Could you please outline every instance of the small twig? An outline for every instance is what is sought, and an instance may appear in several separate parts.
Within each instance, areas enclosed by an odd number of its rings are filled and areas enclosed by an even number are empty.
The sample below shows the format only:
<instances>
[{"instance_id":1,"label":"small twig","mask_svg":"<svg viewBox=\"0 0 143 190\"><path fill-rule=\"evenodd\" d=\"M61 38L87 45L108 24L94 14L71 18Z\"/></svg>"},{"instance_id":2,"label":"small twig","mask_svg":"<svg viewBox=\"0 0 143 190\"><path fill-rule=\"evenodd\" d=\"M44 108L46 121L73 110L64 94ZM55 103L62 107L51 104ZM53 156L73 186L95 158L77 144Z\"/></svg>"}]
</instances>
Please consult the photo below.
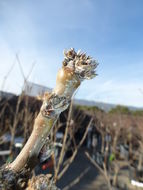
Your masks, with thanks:
<instances>
[{"instance_id":1,"label":"small twig","mask_svg":"<svg viewBox=\"0 0 143 190\"><path fill-rule=\"evenodd\" d=\"M66 143L68 133L70 120L71 118L72 108L73 104L73 100L72 99L70 106L68 114L68 117L66 126L65 133L63 138L63 142L62 145L63 143L59 158L58 164L55 171L55 176L54 177L56 182L58 174L62 161L63 163L64 154Z\"/></svg>"},{"instance_id":2,"label":"small twig","mask_svg":"<svg viewBox=\"0 0 143 190\"><path fill-rule=\"evenodd\" d=\"M91 157L88 152L85 152L85 154L92 164L99 170L102 175L105 175L103 170Z\"/></svg>"},{"instance_id":3,"label":"small twig","mask_svg":"<svg viewBox=\"0 0 143 190\"><path fill-rule=\"evenodd\" d=\"M89 127L90 127L93 120L92 118L89 123L83 136L80 142L74 151L71 157L65 166L59 174L58 177L59 180L67 170L68 169L70 165L73 161L75 157L76 156L79 149L83 143L87 135Z\"/></svg>"},{"instance_id":4,"label":"small twig","mask_svg":"<svg viewBox=\"0 0 143 190\"><path fill-rule=\"evenodd\" d=\"M87 168L75 179L68 185L63 188L63 190L68 190L75 185L80 182L80 181L84 176L90 169L90 167Z\"/></svg>"},{"instance_id":5,"label":"small twig","mask_svg":"<svg viewBox=\"0 0 143 190\"><path fill-rule=\"evenodd\" d=\"M18 63L20 71L24 80L26 79L22 66L20 61L19 56L20 55L16 54L16 59Z\"/></svg>"},{"instance_id":6,"label":"small twig","mask_svg":"<svg viewBox=\"0 0 143 190\"><path fill-rule=\"evenodd\" d=\"M5 86L6 81L8 77L12 71L16 63L15 59L14 62L12 64L10 68L4 77L1 87L1 91L3 91Z\"/></svg>"},{"instance_id":7,"label":"small twig","mask_svg":"<svg viewBox=\"0 0 143 190\"><path fill-rule=\"evenodd\" d=\"M104 170L92 159L88 152L85 152L85 154L87 157L91 162L100 172L105 178L107 182L109 190L113 190L112 189L110 182L110 177L108 175L106 167L104 163L103 162L103 166Z\"/></svg>"}]
</instances>

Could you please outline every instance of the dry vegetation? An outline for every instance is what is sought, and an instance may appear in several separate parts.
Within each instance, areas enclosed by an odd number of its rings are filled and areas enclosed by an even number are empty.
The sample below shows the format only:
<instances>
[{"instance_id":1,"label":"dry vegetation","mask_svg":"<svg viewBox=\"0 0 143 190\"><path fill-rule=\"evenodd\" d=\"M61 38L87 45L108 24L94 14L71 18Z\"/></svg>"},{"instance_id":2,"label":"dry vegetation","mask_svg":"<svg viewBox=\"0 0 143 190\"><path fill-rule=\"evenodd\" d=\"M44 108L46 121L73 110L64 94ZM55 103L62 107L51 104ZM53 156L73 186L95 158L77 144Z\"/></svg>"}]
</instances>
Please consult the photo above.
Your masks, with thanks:
<instances>
[{"instance_id":1,"label":"dry vegetation","mask_svg":"<svg viewBox=\"0 0 143 190\"><path fill-rule=\"evenodd\" d=\"M50 155L52 164L52 177L55 182L61 178L68 169L71 163L73 162L76 155L81 146L85 147L88 141L87 134L90 127L92 129L91 142L94 134L95 134L97 139L97 144L93 148L91 144L90 149L86 149L86 155L93 164L101 173L104 176L106 189L111 189L117 186L120 190L120 176L123 170L128 171L132 171L132 178L142 181L142 158L143 153L142 128L143 118L140 111L138 115L137 113L122 113L121 110L112 110L109 114L96 107L92 108L76 106L71 104L70 108L66 111L62 113L56 125L53 129L50 137L53 148ZM42 102L34 98L26 96L22 92L21 96L15 96L9 99L3 98L0 103L1 112L0 123L1 131L0 135L1 143L1 150L5 148L5 142L2 137L6 133L11 133L11 140L7 148L12 152L9 154L14 156L14 139L19 136L23 138L23 147L31 133L35 117L36 117L41 106ZM63 138L57 139L56 133L63 134ZM5 162L7 157L5 156L1 165ZM56 154L55 149L58 150L58 156L53 154ZM74 185L80 181L75 179ZM65 188L70 189L70 186Z\"/></svg>"}]
</instances>

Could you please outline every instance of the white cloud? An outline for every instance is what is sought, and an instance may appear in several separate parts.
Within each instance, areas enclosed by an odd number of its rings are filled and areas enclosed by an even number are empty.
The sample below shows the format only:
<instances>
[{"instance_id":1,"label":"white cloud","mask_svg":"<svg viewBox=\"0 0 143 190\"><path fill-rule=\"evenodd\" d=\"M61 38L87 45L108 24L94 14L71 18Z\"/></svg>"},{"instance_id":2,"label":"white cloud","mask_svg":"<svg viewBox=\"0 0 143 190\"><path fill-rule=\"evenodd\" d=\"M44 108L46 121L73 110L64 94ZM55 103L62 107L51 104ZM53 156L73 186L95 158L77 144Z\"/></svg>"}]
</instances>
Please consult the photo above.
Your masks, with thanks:
<instances>
[{"instance_id":1,"label":"white cloud","mask_svg":"<svg viewBox=\"0 0 143 190\"><path fill-rule=\"evenodd\" d=\"M116 82L109 80L110 81L101 82L101 81L97 83L96 80L95 78L95 84L88 85L88 87L86 87L83 85L77 95L78 98L79 96L79 94L84 91L86 91L83 93L85 98L89 100L101 101L104 102L117 104L130 105L134 106L143 107L143 95L140 91L139 89L142 88L142 83L129 83L123 82L125 83L119 82L116 81ZM90 82L88 83L90 84Z\"/></svg>"}]
</instances>

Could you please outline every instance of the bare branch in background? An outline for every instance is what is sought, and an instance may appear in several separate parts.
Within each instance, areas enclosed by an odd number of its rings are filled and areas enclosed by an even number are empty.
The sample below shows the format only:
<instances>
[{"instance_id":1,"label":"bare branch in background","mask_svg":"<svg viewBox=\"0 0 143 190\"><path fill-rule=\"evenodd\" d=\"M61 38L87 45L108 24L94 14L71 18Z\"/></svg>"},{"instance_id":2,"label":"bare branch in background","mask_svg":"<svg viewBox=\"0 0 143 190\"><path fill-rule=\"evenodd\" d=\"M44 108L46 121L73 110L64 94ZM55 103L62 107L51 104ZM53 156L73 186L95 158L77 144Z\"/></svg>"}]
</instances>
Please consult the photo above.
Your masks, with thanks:
<instances>
[{"instance_id":1,"label":"bare branch in background","mask_svg":"<svg viewBox=\"0 0 143 190\"><path fill-rule=\"evenodd\" d=\"M83 177L83 176L87 174L87 173L90 169L90 167L87 167L79 176L68 185L62 189L64 190L68 190L78 183L79 183L79 182Z\"/></svg>"},{"instance_id":2,"label":"bare branch in background","mask_svg":"<svg viewBox=\"0 0 143 190\"><path fill-rule=\"evenodd\" d=\"M16 63L16 60L14 60L11 66L8 71L4 77L1 88L1 91L3 91L5 86L6 81L13 69ZM15 57L15 59L16 59L16 58Z\"/></svg>"},{"instance_id":3,"label":"bare branch in background","mask_svg":"<svg viewBox=\"0 0 143 190\"><path fill-rule=\"evenodd\" d=\"M76 156L79 149L82 145L87 135L89 127L91 126L93 119L91 119L89 123L83 136L79 144L78 144L71 157L66 164L60 173L59 172L58 179L60 179L67 170L68 168L75 158L75 156Z\"/></svg>"},{"instance_id":4,"label":"bare branch in background","mask_svg":"<svg viewBox=\"0 0 143 190\"><path fill-rule=\"evenodd\" d=\"M91 162L100 172L105 178L106 182L107 180L108 189L111 190L112 190L111 182L110 181L110 177L108 173L107 174L107 170L105 165L103 162L103 169L95 162L89 154L88 152L85 152L85 154L87 157Z\"/></svg>"},{"instance_id":5,"label":"bare branch in background","mask_svg":"<svg viewBox=\"0 0 143 190\"><path fill-rule=\"evenodd\" d=\"M63 161L65 149L67 137L69 129L69 125L71 117L72 108L73 104L72 100L70 106L70 108L68 114L67 123L63 139L62 147L59 158L58 163L56 167L55 174L54 176L55 180L56 181L60 167Z\"/></svg>"}]
</instances>

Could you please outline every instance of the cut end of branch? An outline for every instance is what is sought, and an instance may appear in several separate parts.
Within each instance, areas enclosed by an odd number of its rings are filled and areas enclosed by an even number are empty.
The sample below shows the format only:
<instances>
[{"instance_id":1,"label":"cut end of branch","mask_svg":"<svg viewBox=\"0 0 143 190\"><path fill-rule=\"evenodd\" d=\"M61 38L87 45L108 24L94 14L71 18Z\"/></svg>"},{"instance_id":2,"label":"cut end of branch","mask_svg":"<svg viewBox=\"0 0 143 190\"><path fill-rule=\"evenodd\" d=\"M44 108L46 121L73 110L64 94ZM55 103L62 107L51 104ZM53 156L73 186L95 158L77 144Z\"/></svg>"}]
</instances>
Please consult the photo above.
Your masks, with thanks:
<instances>
[{"instance_id":1,"label":"cut end of branch","mask_svg":"<svg viewBox=\"0 0 143 190\"><path fill-rule=\"evenodd\" d=\"M96 71L95 71L97 67L98 64L96 60L95 60L91 57L86 55L86 53L79 51L77 52L73 49L75 48L70 48L72 49L66 50L64 52L64 56L65 58L63 62L63 67L66 67L71 69L78 75L81 80L86 79L91 79L95 77L96 75Z\"/></svg>"}]
</instances>

